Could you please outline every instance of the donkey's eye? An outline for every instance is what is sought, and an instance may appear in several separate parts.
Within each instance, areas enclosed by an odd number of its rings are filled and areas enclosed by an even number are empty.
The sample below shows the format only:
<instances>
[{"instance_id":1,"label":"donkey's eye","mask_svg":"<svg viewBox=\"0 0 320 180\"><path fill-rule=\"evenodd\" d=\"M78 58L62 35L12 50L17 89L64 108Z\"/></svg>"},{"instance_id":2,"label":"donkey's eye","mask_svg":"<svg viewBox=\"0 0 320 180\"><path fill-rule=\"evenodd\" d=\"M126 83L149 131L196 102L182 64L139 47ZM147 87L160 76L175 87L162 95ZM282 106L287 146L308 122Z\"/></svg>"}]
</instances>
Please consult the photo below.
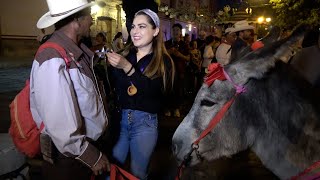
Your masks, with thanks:
<instances>
[{"instance_id":1,"label":"donkey's eye","mask_svg":"<svg viewBox=\"0 0 320 180\"><path fill-rule=\"evenodd\" d=\"M206 100L202 100L200 106L206 106L210 107L214 105L215 103L211 101L204 99Z\"/></svg>"}]
</instances>

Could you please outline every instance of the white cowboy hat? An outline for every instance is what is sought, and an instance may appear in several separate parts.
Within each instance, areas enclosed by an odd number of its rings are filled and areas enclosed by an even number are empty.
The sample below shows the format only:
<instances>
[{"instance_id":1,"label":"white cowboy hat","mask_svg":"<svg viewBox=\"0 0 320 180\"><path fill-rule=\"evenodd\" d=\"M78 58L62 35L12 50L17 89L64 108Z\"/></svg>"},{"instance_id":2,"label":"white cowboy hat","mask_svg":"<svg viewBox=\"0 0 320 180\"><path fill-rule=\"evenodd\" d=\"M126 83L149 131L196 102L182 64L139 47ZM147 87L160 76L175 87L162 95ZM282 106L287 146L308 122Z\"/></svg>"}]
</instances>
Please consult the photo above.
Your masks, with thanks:
<instances>
[{"instance_id":1,"label":"white cowboy hat","mask_svg":"<svg viewBox=\"0 0 320 180\"><path fill-rule=\"evenodd\" d=\"M232 32L236 32L246 30L254 29L254 27L250 25L249 24L246 20L244 20L236 22L233 26L234 29L231 31L230 30L230 34Z\"/></svg>"},{"instance_id":2,"label":"white cowboy hat","mask_svg":"<svg viewBox=\"0 0 320 180\"><path fill-rule=\"evenodd\" d=\"M225 29L225 34L230 34L228 33L234 32L235 29L232 27Z\"/></svg>"},{"instance_id":3,"label":"white cowboy hat","mask_svg":"<svg viewBox=\"0 0 320 180\"><path fill-rule=\"evenodd\" d=\"M96 3L92 2L88 2L88 0L47 0L49 11L40 18L37 23L37 28L41 29L46 28L67 17L86 8L94 5Z\"/></svg>"}]
</instances>

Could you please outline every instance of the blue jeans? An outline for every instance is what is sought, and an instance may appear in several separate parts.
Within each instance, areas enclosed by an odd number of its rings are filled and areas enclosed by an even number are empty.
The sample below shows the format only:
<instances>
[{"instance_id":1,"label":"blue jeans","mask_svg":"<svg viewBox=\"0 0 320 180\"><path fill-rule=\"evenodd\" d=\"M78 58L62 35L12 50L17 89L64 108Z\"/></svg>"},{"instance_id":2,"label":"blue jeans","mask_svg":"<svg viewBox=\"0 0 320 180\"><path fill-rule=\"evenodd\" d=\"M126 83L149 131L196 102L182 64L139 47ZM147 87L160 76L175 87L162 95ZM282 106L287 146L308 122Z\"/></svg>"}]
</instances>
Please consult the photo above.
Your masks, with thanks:
<instances>
[{"instance_id":1,"label":"blue jeans","mask_svg":"<svg viewBox=\"0 0 320 180\"><path fill-rule=\"evenodd\" d=\"M146 179L147 177L148 165L156 144L158 136L158 131L157 129L158 125L158 121L157 114L153 114L137 110L123 109L122 112L122 116L120 124L120 136L118 140L113 149L113 158L119 162L122 166L125 162L129 151L130 151L131 159L131 173L140 179Z\"/></svg>"}]
</instances>

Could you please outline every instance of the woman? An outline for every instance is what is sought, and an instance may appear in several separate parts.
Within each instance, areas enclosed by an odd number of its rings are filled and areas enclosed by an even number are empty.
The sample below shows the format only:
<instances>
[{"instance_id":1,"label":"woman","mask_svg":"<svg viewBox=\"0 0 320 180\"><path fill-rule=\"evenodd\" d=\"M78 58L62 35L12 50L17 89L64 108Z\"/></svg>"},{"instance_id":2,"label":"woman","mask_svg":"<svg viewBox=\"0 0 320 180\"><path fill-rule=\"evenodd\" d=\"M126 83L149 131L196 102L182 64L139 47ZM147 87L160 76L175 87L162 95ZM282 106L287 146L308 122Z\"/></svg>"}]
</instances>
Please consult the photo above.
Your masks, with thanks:
<instances>
[{"instance_id":1,"label":"woman","mask_svg":"<svg viewBox=\"0 0 320 180\"><path fill-rule=\"evenodd\" d=\"M112 43L112 47L115 52L118 52L124 48L122 37L122 33L120 32L118 32L115 36Z\"/></svg>"},{"instance_id":2,"label":"woman","mask_svg":"<svg viewBox=\"0 0 320 180\"><path fill-rule=\"evenodd\" d=\"M208 65L212 63L212 61L214 58L215 52L214 52L216 48L220 43L220 42L219 38L215 37L216 36L208 35L210 36L206 37L206 44L203 56L203 61L201 66L202 68L202 73L206 73Z\"/></svg>"},{"instance_id":3,"label":"woman","mask_svg":"<svg viewBox=\"0 0 320 180\"><path fill-rule=\"evenodd\" d=\"M121 108L120 136L113 149L113 158L122 165L124 164L130 149L131 163L131 172L140 179L147 179L147 169L151 155L156 144L158 135L157 126L158 125L157 114L161 109L164 91L171 89L173 85L174 73L174 65L164 46L162 34L160 30L160 20L156 13L148 9L144 9L137 12L135 15L130 33L132 42L124 49L121 55L114 52L107 53L108 60L114 68L113 75L117 94Z\"/></svg>"}]
</instances>

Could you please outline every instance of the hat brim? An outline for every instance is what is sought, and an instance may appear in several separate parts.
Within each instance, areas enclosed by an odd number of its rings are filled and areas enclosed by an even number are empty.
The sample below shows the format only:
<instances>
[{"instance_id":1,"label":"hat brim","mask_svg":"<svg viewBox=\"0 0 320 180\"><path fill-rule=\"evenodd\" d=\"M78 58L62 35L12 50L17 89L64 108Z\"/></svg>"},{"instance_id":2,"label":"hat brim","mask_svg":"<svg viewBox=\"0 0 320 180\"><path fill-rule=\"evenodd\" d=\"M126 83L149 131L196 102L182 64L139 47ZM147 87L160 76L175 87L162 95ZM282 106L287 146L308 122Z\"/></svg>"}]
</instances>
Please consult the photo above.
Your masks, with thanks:
<instances>
[{"instance_id":1,"label":"hat brim","mask_svg":"<svg viewBox=\"0 0 320 180\"><path fill-rule=\"evenodd\" d=\"M235 28L228 33L240 32L238 31L249 30L254 29L254 27L249 25L247 26L246 26Z\"/></svg>"},{"instance_id":2,"label":"hat brim","mask_svg":"<svg viewBox=\"0 0 320 180\"><path fill-rule=\"evenodd\" d=\"M90 7L96 4L95 2L90 2L92 3L89 3L74 9L65 14L58 16L51 16L50 12L48 12L45 14L38 20L37 24L37 28L40 29L46 28L65 18L70 16L71 15L76 13L88 7Z\"/></svg>"},{"instance_id":3,"label":"hat brim","mask_svg":"<svg viewBox=\"0 0 320 180\"><path fill-rule=\"evenodd\" d=\"M231 32L234 31L234 28L231 27L226 29L224 34L226 35L227 34L233 33Z\"/></svg>"}]
</instances>

